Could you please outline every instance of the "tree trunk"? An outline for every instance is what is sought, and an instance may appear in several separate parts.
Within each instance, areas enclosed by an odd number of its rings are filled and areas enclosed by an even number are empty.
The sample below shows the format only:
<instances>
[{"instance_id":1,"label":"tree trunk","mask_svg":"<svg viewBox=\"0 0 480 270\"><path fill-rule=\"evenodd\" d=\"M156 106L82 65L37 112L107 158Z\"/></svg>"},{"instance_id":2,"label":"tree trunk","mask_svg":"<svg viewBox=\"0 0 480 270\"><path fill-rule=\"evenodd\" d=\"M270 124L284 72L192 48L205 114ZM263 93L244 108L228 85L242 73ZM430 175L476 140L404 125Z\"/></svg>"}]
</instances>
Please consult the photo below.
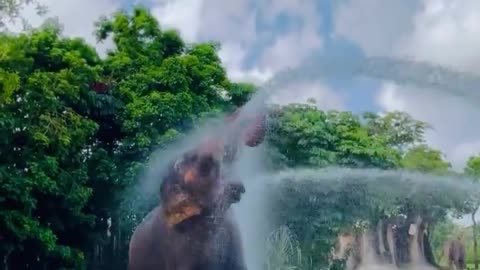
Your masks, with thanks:
<instances>
[{"instance_id":1,"label":"tree trunk","mask_svg":"<svg viewBox=\"0 0 480 270\"><path fill-rule=\"evenodd\" d=\"M3 257L2 262L1 266L0 264L1 269L8 270L8 256L6 253Z\"/></svg>"},{"instance_id":2,"label":"tree trunk","mask_svg":"<svg viewBox=\"0 0 480 270\"><path fill-rule=\"evenodd\" d=\"M0 269L7 270L9 269L9 259L10 255L13 251L13 248L9 248L4 254L2 260L2 262L0 264Z\"/></svg>"},{"instance_id":3,"label":"tree trunk","mask_svg":"<svg viewBox=\"0 0 480 270\"><path fill-rule=\"evenodd\" d=\"M414 218L409 218L404 222L396 222L396 227L394 239L395 247L395 258L397 262L397 266L404 266L409 264L412 259L410 256L410 246L409 242L410 236L409 232L410 224L414 224ZM419 237L419 244L421 249L421 253L425 260L431 265L436 267L438 265L436 261L430 241L430 231L428 230L425 232L419 228L425 224L423 223L421 224L419 224L418 228L421 234Z\"/></svg>"},{"instance_id":4,"label":"tree trunk","mask_svg":"<svg viewBox=\"0 0 480 270\"><path fill-rule=\"evenodd\" d=\"M430 241L429 233L423 235L424 239L424 249L423 251L425 255L425 260L426 258L427 262L433 266L438 267L438 265L436 262L434 254Z\"/></svg>"},{"instance_id":5,"label":"tree trunk","mask_svg":"<svg viewBox=\"0 0 480 270\"><path fill-rule=\"evenodd\" d=\"M473 211L472 215L472 219L473 225L472 225L473 243L473 254L474 264L475 270L478 270L479 263L478 259L477 240L476 225L476 221L475 216L478 209L478 207Z\"/></svg>"}]
</instances>

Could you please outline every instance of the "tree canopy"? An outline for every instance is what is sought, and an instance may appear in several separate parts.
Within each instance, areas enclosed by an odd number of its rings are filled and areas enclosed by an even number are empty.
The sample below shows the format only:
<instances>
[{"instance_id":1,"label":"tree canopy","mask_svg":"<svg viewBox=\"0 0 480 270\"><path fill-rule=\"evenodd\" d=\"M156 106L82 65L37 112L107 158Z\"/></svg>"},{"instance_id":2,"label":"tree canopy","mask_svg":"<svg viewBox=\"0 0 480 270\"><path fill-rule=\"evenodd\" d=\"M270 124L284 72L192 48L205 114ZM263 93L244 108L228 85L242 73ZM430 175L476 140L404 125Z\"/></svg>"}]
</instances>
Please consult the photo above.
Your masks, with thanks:
<instances>
[{"instance_id":1,"label":"tree canopy","mask_svg":"<svg viewBox=\"0 0 480 270\"><path fill-rule=\"evenodd\" d=\"M358 222L370 223L367 227L374 227L380 219L402 215L412 220L417 214L432 224L445 220L452 211L458 215L468 213L470 200L477 196L478 187L451 171L450 165L444 158L441 152L426 145L423 135L429 125L414 119L404 113L391 112L382 116L370 114L356 116L349 112L323 111L313 106L297 104L276 109L270 118L269 145L275 149L271 157L276 159L273 176L278 169L285 170L275 188L273 196L277 225L287 224L294 234L298 237L304 256L310 256L316 266L329 261L329 251L335 242L339 232L350 229Z\"/></svg>"}]
</instances>

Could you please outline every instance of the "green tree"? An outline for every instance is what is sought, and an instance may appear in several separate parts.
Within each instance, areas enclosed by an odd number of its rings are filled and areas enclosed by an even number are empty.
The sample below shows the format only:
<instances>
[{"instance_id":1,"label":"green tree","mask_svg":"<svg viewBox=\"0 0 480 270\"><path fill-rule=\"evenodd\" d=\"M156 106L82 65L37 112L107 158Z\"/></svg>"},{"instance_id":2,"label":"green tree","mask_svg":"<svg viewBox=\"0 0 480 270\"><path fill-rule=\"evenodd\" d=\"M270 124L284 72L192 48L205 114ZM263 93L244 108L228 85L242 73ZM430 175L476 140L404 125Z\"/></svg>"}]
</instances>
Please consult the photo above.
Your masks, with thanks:
<instances>
[{"instance_id":1,"label":"green tree","mask_svg":"<svg viewBox=\"0 0 480 270\"><path fill-rule=\"evenodd\" d=\"M477 198L474 198L473 203L471 215L472 220L473 224L472 226L473 242L473 252L475 269L478 269L479 265L478 253L478 249L476 219L475 217L479 207L480 203ZM467 175L471 177L477 182L480 180L480 156L471 156L467 162L464 172Z\"/></svg>"},{"instance_id":2,"label":"green tree","mask_svg":"<svg viewBox=\"0 0 480 270\"><path fill-rule=\"evenodd\" d=\"M409 147L416 144L425 142L424 135L427 129L431 128L431 126L424 122L413 119L410 115L404 112L395 111L393 112L389 112L384 115L377 114L368 112L363 114L363 116L367 130L371 135L384 137L388 145L404 152Z\"/></svg>"},{"instance_id":3,"label":"green tree","mask_svg":"<svg viewBox=\"0 0 480 270\"><path fill-rule=\"evenodd\" d=\"M387 168L394 168L400 157L400 153L388 146L383 138L379 136L370 136L358 117L350 112L340 112L334 111L326 112L319 110L314 106L308 105L290 105L274 111L269 124L270 136L270 143L279 151L279 155L285 162L287 166L307 166L322 167L333 165L362 168L368 167Z\"/></svg>"},{"instance_id":4,"label":"green tree","mask_svg":"<svg viewBox=\"0 0 480 270\"><path fill-rule=\"evenodd\" d=\"M295 104L274 109L269 118L269 130L268 139L269 145L275 149L273 159L275 160L273 170L281 168L322 168L332 166L336 166L352 168L379 168L384 169L397 168L400 158L400 152L389 146L384 136L372 136L359 117L350 112L322 111L314 106ZM312 257L314 265L319 266L329 261L330 249L336 240L335 236L341 229L352 225L359 220L367 220L379 215L379 211L376 207L379 199L371 185L366 185L367 182L354 177L329 181L325 180L316 180L308 178L300 182L287 179L273 196L275 203L275 211L279 213L277 219L280 225L285 222L294 233L298 236L303 255ZM388 208L385 202L383 207Z\"/></svg>"},{"instance_id":5,"label":"green tree","mask_svg":"<svg viewBox=\"0 0 480 270\"><path fill-rule=\"evenodd\" d=\"M439 181L438 187L416 183L418 175L412 174L412 178L401 180L405 177L393 172L385 174L373 171L358 171L352 174L334 170L317 172L299 171L297 175L288 174L273 196L275 209L279 213L276 219L279 225L286 223L293 232L298 235L303 254L313 257L314 266L328 261L329 251L335 240L335 235L343 229L350 228L359 221L364 222L367 228L375 230L378 220L406 216L408 225L419 215L431 226L445 218L450 210L464 211L465 199L466 194L462 191L449 191L447 198L436 190L448 190L448 182ZM269 145L274 148L274 170L281 168L302 168L343 167L363 169L403 169L439 175L449 175L450 164L442 158L442 153L419 143L424 141L423 134L428 125L415 120L406 114L400 113L388 114L382 117L372 115L361 118L349 112L321 111L313 106L296 104L277 108L269 116ZM433 252L426 255L434 263ZM398 229L407 235L408 227ZM429 238L425 243L429 252ZM400 252L408 254L408 249Z\"/></svg>"},{"instance_id":6,"label":"green tree","mask_svg":"<svg viewBox=\"0 0 480 270\"><path fill-rule=\"evenodd\" d=\"M448 213L449 208L453 208L454 202L460 207L464 202L461 197L454 201L452 198L444 198L440 197L433 199L431 194L435 191L431 188L431 190L426 190L418 195L407 197L403 205L404 210L409 220L414 221L417 215L421 216L423 222L428 223L431 227L437 222L442 220ZM420 144L409 148L403 157L400 163L402 168L407 170L414 171L426 174L445 175L450 173L451 164L444 159L441 152L431 148L425 144ZM433 249L430 243L431 235L429 234L424 238L425 255L428 261L433 264L436 264Z\"/></svg>"},{"instance_id":7,"label":"green tree","mask_svg":"<svg viewBox=\"0 0 480 270\"><path fill-rule=\"evenodd\" d=\"M8 78L3 84L1 95L3 101L0 105L0 127L2 138L0 145L0 196L2 203L0 210L0 225L3 239L0 245L3 255L4 269L48 268L55 269L62 267L81 269L84 260L83 245L89 244L82 241L93 222L93 216L89 215L84 209L93 191L88 187L87 167L84 161L89 157L88 146L98 127L95 122L82 115L81 108L87 106L84 97L89 95L89 83L98 77L99 61L94 49L78 39L61 39L57 28L44 28L16 37L2 36L0 43L3 50L0 57L1 77Z\"/></svg>"},{"instance_id":8,"label":"green tree","mask_svg":"<svg viewBox=\"0 0 480 270\"><path fill-rule=\"evenodd\" d=\"M422 145L415 146L408 150L402 159L401 164L402 168L409 170L413 170L418 171L423 173L444 174L448 172L452 165L444 159L441 152L437 150L433 149L426 145L422 144Z\"/></svg>"},{"instance_id":9,"label":"green tree","mask_svg":"<svg viewBox=\"0 0 480 270\"><path fill-rule=\"evenodd\" d=\"M241 106L247 102L252 96L256 91L257 89L255 85L250 83L239 82L237 83L232 83L230 92L229 92L231 100L232 103L236 106Z\"/></svg>"},{"instance_id":10,"label":"green tree","mask_svg":"<svg viewBox=\"0 0 480 270\"><path fill-rule=\"evenodd\" d=\"M439 261L443 259L448 259L443 257L444 253L443 246L445 242L451 237L453 233L459 229L458 226L452 220L447 218L443 221L439 222L431 231L431 243L435 250L435 254Z\"/></svg>"}]
</instances>

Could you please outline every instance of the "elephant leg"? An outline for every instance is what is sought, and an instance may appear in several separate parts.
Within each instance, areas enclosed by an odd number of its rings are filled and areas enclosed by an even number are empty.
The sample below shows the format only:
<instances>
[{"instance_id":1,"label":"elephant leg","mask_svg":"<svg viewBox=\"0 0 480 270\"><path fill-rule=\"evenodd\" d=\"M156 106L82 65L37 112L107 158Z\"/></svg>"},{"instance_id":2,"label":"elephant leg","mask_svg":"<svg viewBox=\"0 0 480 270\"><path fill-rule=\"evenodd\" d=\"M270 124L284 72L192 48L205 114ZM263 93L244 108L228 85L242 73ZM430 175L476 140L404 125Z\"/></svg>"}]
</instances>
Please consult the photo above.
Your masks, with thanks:
<instances>
[{"instance_id":1,"label":"elephant leg","mask_svg":"<svg viewBox=\"0 0 480 270\"><path fill-rule=\"evenodd\" d=\"M457 260L455 260L454 267L455 265L455 270L461 270L462 269L460 265L460 262Z\"/></svg>"},{"instance_id":2,"label":"elephant leg","mask_svg":"<svg viewBox=\"0 0 480 270\"><path fill-rule=\"evenodd\" d=\"M452 270L453 268L454 270L454 265L453 260L449 259L448 260L448 268Z\"/></svg>"}]
</instances>

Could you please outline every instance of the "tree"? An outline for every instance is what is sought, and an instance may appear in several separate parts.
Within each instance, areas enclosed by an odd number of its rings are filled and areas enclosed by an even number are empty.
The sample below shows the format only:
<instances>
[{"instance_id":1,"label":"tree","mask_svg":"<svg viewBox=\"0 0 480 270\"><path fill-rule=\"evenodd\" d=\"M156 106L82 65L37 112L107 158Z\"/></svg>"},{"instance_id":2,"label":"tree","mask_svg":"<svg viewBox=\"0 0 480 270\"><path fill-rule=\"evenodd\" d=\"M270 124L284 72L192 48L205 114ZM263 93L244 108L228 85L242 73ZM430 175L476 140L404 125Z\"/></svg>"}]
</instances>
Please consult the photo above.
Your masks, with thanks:
<instances>
[{"instance_id":1,"label":"tree","mask_svg":"<svg viewBox=\"0 0 480 270\"><path fill-rule=\"evenodd\" d=\"M272 158L275 160L273 170L284 168L325 168L331 166L336 166L354 168L381 168L385 169L397 167L400 159L400 152L388 146L384 137L369 135L368 131L359 118L350 112L322 111L314 106L295 104L291 105L275 108L269 118L268 124L269 128L268 139L269 145L276 150ZM337 179L322 179L320 175L315 174L298 181L291 179L286 179L283 185L274 192L273 198L279 226L285 223L298 236L303 254L312 257L313 265L320 266L329 261L329 251L336 240L335 236L341 229L352 225L359 220L370 220L379 213L376 207L380 199L372 185L367 181L359 181L363 176L341 177ZM384 200L383 207L388 208L387 204Z\"/></svg>"},{"instance_id":2,"label":"tree","mask_svg":"<svg viewBox=\"0 0 480 270\"><path fill-rule=\"evenodd\" d=\"M393 112L389 112L384 115L377 114L368 112L363 114L363 117L365 121L366 128L370 135L384 137L388 145L398 149L403 152L407 150L408 147L425 142L424 135L426 130L432 127L427 123L413 119L410 115L404 112L394 111Z\"/></svg>"},{"instance_id":3,"label":"tree","mask_svg":"<svg viewBox=\"0 0 480 270\"><path fill-rule=\"evenodd\" d=\"M248 83L244 83L240 82L241 83L232 83L231 90L230 89L231 102L236 106L241 106L247 102L252 96L256 91L256 86L252 84Z\"/></svg>"},{"instance_id":4,"label":"tree","mask_svg":"<svg viewBox=\"0 0 480 270\"><path fill-rule=\"evenodd\" d=\"M324 167L330 165L336 165L359 168L371 167L384 168L394 168L400 157L399 152L387 146L383 138L369 135L359 118L350 112L340 112L334 111L324 112L311 105L291 105L275 110L269 123L270 129L270 143L279 151L287 166L305 166Z\"/></svg>"},{"instance_id":5,"label":"tree","mask_svg":"<svg viewBox=\"0 0 480 270\"><path fill-rule=\"evenodd\" d=\"M422 178L428 178L430 174L446 177L451 175L449 163L443 159L441 152L417 143L424 141L423 132L425 125L404 114L395 115L403 120L404 126L392 125L395 114L383 119L379 117L372 123L348 112L322 111L313 106L295 104L274 109L269 118L269 128L268 141L270 146L275 149L273 170L288 168L310 168L318 170L287 172L272 196L275 208L277 225L286 224L297 235L304 255L312 256L315 266L328 261L329 250L335 241L335 235L342 230L351 228L359 222L365 224L364 228L374 230L379 220L390 219L394 220L406 216L406 224L398 224L400 233L408 234L408 226L419 215L431 226L445 218L450 210L464 211L465 197L474 194L454 189L448 181L439 180L438 184L428 181L428 185ZM434 257L427 237L424 241L428 260L435 265ZM419 172L416 174L405 174L394 171L388 172L383 169L403 169ZM403 254L408 254L409 245L401 245L398 251ZM360 169L352 171L340 169L343 167ZM402 258L396 262L405 263L407 258ZM449 196L444 196L446 189Z\"/></svg>"},{"instance_id":6,"label":"tree","mask_svg":"<svg viewBox=\"0 0 480 270\"><path fill-rule=\"evenodd\" d=\"M478 251L477 234L476 221L475 217L480 205L477 198L472 207L471 217L473 223L472 227L473 241L473 252L475 268L477 270L479 266ZM480 180L480 156L473 156L470 157L464 170L465 174L471 177L477 182Z\"/></svg>"},{"instance_id":7,"label":"tree","mask_svg":"<svg viewBox=\"0 0 480 270\"><path fill-rule=\"evenodd\" d=\"M98 127L96 123L81 114L78 109L86 105L84 98L90 91L88 84L97 78L99 59L94 50L79 39L63 39L59 37L58 29L47 27L15 37L2 35L0 46L4 49L0 58L1 76L7 79L7 86L1 94L3 101L0 105L0 128L2 135L1 143L0 190L3 205L0 209L0 227L4 238L0 245L3 257L4 269L49 268L66 267L80 269L84 259L83 240L93 222L93 217L87 213L84 208L93 192L87 185L87 169L84 161L89 158L88 146Z\"/></svg>"},{"instance_id":8,"label":"tree","mask_svg":"<svg viewBox=\"0 0 480 270\"><path fill-rule=\"evenodd\" d=\"M403 157L401 163L402 168L410 170L418 171L424 173L443 174L447 173L451 166L449 162L445 161L440 151L431 148L423 144L424 145L415 146L410 149Z\"/></svg>"},{"instance_id":9,"label":"tree","mask_svg":"<svg viewBox=\"0 0 480 270\"><path fill-rule=\"evenodd\" d=\"M449 259L444 257L444 244L455 232L455 231L459 230L459 226L454 223L451 219L447 218L445 220L440 222L436 225L434 229L431 229L431 243L435 250L435 254L439 261L443 259Z\"/></svg>"},{"instance_id":10,"label":"tree","mask_svg":"<svg viewBox=\"0 0 480 270\"><path fill-rule=\"evenodd\" d=\"M410 148L403 157L401 161L401 167L407 170L430 174L440 175L444 175L448 173L451 166L449 162L445 161L440 151L431 148L424 144L420 144ZM422 217L422 223L426 223L432 226L446 216L448 207L442 207L444 202L437 200L431 202L426 198L426 194L422 194L421 197L414 198L410 197L407 200L404 205L405 211L408 215L408 219L413 221L418 215ZM424 238L425 255L428 262L436 266L436 264L432 247L430 243L430 236L428 233ZM431 193L427 191L427 195L433 193L433 190Z\"/></svg>"}]
</instances>

